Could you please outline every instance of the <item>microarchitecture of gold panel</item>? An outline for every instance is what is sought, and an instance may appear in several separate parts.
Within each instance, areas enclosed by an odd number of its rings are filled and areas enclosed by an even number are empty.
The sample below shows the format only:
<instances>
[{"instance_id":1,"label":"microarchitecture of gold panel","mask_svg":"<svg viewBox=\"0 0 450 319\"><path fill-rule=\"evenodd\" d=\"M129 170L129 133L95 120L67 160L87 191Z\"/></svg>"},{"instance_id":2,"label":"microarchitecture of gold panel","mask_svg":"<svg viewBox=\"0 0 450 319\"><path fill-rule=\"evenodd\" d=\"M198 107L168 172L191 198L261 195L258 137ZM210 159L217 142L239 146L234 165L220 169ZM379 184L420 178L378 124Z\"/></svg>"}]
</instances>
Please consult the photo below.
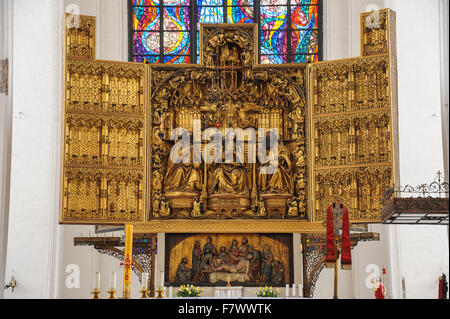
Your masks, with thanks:
<instances>
[{"instance_id":1,"label":"microarchitecture of gold panel","mask_svg":"<svg viewBox=\"0 0 450 319\"><path fill-rule=\"evenodd\" d=\"M309 205L314 222L324 221L327 207L336 197L340 197L349 208L351 221L355 223L376 223L381 221L382 207L380 201L386 189L396 183L398 178L398 140L397 75L395 24L395 13L389 9L361 14L361 57L313 64L309 67L308 91L311 141L308 162L311 179Z\"/></svg>"},{"instance_id":2,"label":"microarchitecture of gold panel","mask_svg":"<svg viewBox=\"0 0 450 319\"><path fill-rule=\"evenodd\" d=\"M73 57L65 61L64 82L65 86L63 118L63 146L62 162L63 168L60 222L68 224L119 224L145 221L146 162L146 142L147 68L144 64L91 60ZM80 25L86 24L82 16ZM87 16L87 21L96 21Z\"/></svg>"},{"instance_id":3,"label":"microarchitecture of gold panel","mask_svg":"<svg viewBox=\"0 0 450 319\"><path fill-rule=\"evenodd\" d=\"M396 16L395 12L389 9L383 9L383 10L361 13L361 56L367 56L394 52L396 47Z\"/></svg>"},{"instance_id":4,"label":"microarchitecture of gold panel","mask_svg":"<svg viewBox=\"0 0 450 319\"><path fill-rule=\"evenodd\" d=\"M67 59L77 59L94 60L96 55L96 49L95 45L96 41L96 17L85 16L66 14L65 17L65 54Z\"/></svg>"},{"instance_id":5,"label":"microarchitecture of gold panel","mask_svg":"<svg viewBox=\"0 0 450 319\"><path fill-rule=\"evenodd\" d=\"M310 164L312 184L311 193L314 221L325 220L326 209L335 197L340 197L350 209L350 217L353 222L380 222L382 207L380 201L385 191L393 182L393 142L392 99L390 87L390 62L388 54L319 63L310 66L310 89L311 133Z\"/></svg>"}]
</instances>

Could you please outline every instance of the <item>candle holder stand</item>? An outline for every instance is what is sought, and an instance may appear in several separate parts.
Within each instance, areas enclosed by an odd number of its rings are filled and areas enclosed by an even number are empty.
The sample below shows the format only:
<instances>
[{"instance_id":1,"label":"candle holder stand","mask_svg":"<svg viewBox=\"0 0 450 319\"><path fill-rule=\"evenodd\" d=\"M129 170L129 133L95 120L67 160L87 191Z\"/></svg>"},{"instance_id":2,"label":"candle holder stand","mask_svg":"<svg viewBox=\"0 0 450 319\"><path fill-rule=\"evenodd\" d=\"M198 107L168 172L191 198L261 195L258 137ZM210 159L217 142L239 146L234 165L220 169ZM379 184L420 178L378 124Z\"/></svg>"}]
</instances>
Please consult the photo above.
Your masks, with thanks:
<instances>
[{"instance_id":1,"label":"candle holder stand","mask_svg":"<svg viewBox=\"0 0 450 319\"><path fill-rule=\"evenodd\" d=\"M156 298L165 298L163 292L164 294L164 289L163 291L162 287L160 287L156 290L157 294Z\"/></svg>"},{"instance_id":2,"label":"candle holder stand","mask_svg":"<svg viewBox=\"0 0 450 319\"><path fill-rule=\"evenodd\" d=\"M149 295L149 290L147 289L143 289L139 292L141 293L141 297L139 298L143 299L147 299L150 298Z\"/></svg>"},{"instance_id":3,"label":"candle holder stand","mask_svg":"<svg viewBox=\"0 0 450 319\"><path fill-rule=\"evenodd\" d=\"M100 296L101 291L98 289L94 289L91 293L93 296L92 295L91 299L101 299Z\"/></svg>"},{"instance_id":4,"label":"candle holder stand","mask_svg":"<svg viewBox=\"0 0 450 319\"><path fill-rule=\"evenodd\" d=\"M107 293L109 294L109 295L107 299L117 299L116 295L115 297L116 291L116 290L111 288Z\"/></svg>"}]
</instances>

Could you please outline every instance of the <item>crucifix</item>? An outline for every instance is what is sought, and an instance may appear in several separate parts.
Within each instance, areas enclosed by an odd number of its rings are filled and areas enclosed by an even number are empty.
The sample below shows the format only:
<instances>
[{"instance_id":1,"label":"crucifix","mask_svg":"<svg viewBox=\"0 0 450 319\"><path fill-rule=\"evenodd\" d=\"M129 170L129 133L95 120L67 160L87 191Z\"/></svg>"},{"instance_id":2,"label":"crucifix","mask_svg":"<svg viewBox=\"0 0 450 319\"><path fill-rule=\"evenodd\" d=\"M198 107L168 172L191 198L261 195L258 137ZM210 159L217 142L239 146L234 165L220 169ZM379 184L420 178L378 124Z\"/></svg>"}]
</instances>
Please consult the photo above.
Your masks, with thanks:
<instances>
[{"instance_id":1,"label":"crucifix","mask_svg":"<svg viewBox=\"0 0 450 319\"><path fill-rule=\"evenodd\" d=\"M328 267L334 266L334 299L338 299L338 260L342 251L341 262L342 269L351 265L351 256L350 252L351 246L349 232L348 210L346 206L344 206L341 200L337 199L328 207L327 222L327 243L326 262Z\"/></svg>"}]
</instances>

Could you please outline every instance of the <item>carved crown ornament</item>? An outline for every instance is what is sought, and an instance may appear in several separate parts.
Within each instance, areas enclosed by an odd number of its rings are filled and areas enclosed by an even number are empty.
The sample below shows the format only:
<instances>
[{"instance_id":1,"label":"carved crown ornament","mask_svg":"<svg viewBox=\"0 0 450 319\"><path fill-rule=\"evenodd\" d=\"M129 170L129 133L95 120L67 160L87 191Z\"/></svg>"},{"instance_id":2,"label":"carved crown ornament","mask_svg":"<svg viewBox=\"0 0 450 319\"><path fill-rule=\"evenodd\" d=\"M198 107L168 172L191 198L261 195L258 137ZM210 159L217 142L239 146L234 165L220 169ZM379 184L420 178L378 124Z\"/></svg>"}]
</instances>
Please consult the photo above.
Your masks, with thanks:
<instances>
[{"instance_id":1,"label":"carved crown ornament","mask_svg":"<svg viewBox=\"0 0 450 319\"><path fill-rule=\"evenodd\" d=\"M347 202L352 222L363 223L381 222L380 200L387 188L395 184L396 128L396 76L392 73L395 50L356 58L310 64L258 65L258 36L256 26L251 24L202 24L200 30L201 63L197 65L142 64L95 60L95 18L80 16L76 27L69 23L65 32L65 87L63 153L63 177L61 189L61 224L134 224L137 232L274 232L321 232L325 209L332 198L338 196ZM265 149L268 158L276 159L277 166L267 174L261 174L268 163L254 156L251 132L264 142L275 136L278 142L276 151ZM182 135L173 136L177 128L182 128L189 141L188 156L181 162L174 161L171 155ZM221 150L211 147L211 139L204 136L211 129L220 134ZM379 27L389 31L393 26L393 11L385 10L386 18ZM227 148L225 137L235 133L232 148ZM367 28L363 28L361 38L368 42ZM200 162L192 159L196 151L200 152ZM216 157L216 162L205 161L209 156ZM224 159L227 153L233 160Z\"/></svg>"}]
</instances>

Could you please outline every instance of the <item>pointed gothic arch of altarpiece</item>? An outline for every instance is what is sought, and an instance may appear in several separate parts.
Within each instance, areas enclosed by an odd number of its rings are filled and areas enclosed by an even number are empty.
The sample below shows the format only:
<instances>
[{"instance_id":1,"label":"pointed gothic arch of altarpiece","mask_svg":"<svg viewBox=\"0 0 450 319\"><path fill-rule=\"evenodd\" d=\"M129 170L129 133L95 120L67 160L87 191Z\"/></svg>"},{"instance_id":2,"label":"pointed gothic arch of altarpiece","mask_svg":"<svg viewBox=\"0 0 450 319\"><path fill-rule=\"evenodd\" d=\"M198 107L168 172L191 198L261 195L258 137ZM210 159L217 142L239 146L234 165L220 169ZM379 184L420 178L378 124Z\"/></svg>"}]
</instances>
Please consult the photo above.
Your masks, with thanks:
<instances>
[{"instance_id":1,"label":"pointed gothic arch of altarpiece","mask_svg":"<svg viewBox=\"0 0 450 319\"><path fill-rule=\"evenodd\" d=\"M310 64L257 65L257 27L252 24L201 25L201 63L197 65L180 65L144 64L95 60L95 18L85 16L66 20L64 59L63 149L60 223L67 224L118 225L133 224L137 233L324 233L325 209L338 196L349 206L351 223L381 223L381 199L386 189L395 184L398 177L397 96L395 13L388 9L373 14L361 13L361 57ZM278 128L280 141L279 156L284 162L272 177L258 175L260 164L245 163L237 165L221 164L178 165L169 162L168 155L173 144L169 138L170 130L179 126L193 131L192 119L201 120L203 130L209 127ZM194 202L202 202L205 209L200 213L193 211ZM265 203L266 212L257 209L257 201Z\"/></svg>"}]
</instances>

